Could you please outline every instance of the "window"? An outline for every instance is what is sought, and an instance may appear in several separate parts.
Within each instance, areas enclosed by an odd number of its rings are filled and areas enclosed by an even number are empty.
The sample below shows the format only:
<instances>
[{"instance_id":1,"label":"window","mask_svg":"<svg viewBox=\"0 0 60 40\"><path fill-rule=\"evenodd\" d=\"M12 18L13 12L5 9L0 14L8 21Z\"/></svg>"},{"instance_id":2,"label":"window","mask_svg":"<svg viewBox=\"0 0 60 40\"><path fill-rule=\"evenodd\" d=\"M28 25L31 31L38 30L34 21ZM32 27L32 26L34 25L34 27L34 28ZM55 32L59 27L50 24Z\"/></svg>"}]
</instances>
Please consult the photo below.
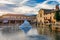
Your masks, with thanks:
<instances>
[{"instance_id":1,"label":"window","mask_svg":"<svg viewBox=\"0 0 60 40\"><path fill-rule=\"evenodd\" d=\"M3 16L3 18L10 18L10 16Z\"/></svg>"},{"instance_id":2,"label":"window","mask_svg":"<svg viewBox=\"0 0 60 40\"><path fill-rule=\"evenodd\" d=\"M20 18L23 19L23 17Z\"/></svg>"},{"instance_id":3,"label":"window","mask_svg":"<svg viewBox=\"0 0 60 40\"><path fill-rule=\"evenodd\" d=\"M18 18L20 18L20 16L15 16Z\"/></svg>"},{"instance_id":4,"label":"window","mask_svg":"<svg viewBox=\"0 0 60 40\"><path fill-rule=\"evenodd\" d=\"M42 17L42 14L40 14L40 17Z\"/></svg>"}]
</instances>

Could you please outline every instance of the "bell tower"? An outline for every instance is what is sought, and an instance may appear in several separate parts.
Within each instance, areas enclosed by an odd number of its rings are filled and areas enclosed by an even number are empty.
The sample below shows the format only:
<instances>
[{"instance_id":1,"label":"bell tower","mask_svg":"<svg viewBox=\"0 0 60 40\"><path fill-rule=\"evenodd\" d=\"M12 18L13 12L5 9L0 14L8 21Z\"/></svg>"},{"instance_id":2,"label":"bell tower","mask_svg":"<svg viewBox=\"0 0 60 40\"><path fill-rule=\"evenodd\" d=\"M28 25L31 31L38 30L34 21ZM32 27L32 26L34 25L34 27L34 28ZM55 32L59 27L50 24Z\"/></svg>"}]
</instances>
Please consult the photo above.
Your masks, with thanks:
<instances>
[{"instance_id":1,"label":"bell tower","mask_svg":"<svg viewBox=\"0 0 60 40\"><path fill-rule=\"evenodd\" d=\"M59 10L59 4L56 5L56 10Z\"/></svg>"}]
</instances>

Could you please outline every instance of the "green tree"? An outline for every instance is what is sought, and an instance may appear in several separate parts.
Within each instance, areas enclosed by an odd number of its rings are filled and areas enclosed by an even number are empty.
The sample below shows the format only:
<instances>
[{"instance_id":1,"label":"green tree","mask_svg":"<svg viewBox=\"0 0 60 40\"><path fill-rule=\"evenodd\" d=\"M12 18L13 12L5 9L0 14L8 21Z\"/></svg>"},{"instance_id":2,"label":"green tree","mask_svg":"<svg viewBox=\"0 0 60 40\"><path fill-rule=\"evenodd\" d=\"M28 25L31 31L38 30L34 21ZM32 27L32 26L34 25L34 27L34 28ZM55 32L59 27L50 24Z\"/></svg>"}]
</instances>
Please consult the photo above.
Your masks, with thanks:
<instances>
[{"instance_id":1,"label":"green tree","mask_svg":"<svg viewBox=\"0 0 60 40\"><path fill-rule=\"evenodd\" d=\"M60 21L60 15L59 11L56 11L55 14L55 19L58 21Z\"/></svg>"}]
</instances>

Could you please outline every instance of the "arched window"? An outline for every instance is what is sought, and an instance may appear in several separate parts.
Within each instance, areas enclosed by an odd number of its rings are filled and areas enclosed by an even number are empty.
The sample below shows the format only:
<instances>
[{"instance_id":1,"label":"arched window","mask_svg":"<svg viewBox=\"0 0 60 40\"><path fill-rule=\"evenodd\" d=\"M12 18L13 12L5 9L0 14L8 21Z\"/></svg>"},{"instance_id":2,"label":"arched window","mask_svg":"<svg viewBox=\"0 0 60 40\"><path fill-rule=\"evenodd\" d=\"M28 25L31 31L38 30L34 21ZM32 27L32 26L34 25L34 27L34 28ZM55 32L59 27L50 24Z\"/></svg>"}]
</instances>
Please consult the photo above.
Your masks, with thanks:
<instances>
[{"instance_id":1,"label":"arched window","mask_svg":"<svg viewBox=\"0 0 60 40\"><path fill-rule=\"evenodd\" d=\"M41 12L40 17L42 17L42 13Z\"/></svg>"}]
</instances>

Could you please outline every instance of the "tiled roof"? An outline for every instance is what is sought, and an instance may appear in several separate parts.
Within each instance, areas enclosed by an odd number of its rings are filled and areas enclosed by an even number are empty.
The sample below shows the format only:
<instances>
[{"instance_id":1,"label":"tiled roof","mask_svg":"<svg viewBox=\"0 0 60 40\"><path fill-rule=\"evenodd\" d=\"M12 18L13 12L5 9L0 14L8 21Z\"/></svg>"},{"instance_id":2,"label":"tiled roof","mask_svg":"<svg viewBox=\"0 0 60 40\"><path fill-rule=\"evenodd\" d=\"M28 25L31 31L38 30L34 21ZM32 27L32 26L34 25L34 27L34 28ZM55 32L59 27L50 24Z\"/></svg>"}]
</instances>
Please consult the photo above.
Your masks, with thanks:
<instances>
[{"instance_id":1,"label":"tiled roof","mask_svg":"<svg viewBox=\"0 0 60 40\"><path fill-rule=\"evenodd\" d=\"M43 9L45 14L47 14L52 12L52 9Z\"/></svg>"},{"instance_id":2,"label":"tiled roof","mask_svg":"<svg viewBox=\"0 0 60 40\"><path fill-rule=\"evenodd\" d=\"M5 14L3 15L1 16L25 16L27 15L19 14Z\"/></svg>"},{"instance_id":3,"label":"tiled roof","mask_svg":"<svg viewBox=\"0 0 60 40\"><path fill-rule=\"evenodd\" d=\"M28 16L30 15L18 14L5 14L1 16L19 16L30 17L35 16L37 15L32 15Z\"/></svg>"}]
</instances>

